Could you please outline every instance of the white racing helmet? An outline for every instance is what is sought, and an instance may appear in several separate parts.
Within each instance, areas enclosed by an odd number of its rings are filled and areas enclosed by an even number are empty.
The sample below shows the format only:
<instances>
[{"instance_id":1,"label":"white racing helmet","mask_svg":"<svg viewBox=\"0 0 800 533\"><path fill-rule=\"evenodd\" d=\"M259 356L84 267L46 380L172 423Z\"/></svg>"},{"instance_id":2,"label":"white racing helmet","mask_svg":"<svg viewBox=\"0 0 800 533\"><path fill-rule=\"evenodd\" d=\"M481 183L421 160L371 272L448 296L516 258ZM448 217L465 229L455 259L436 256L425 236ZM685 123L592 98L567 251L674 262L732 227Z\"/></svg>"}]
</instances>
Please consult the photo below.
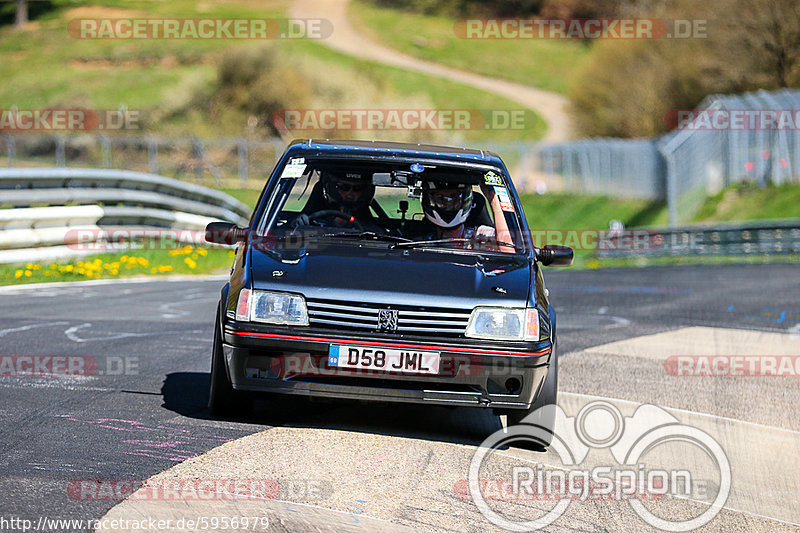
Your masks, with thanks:
<instances>
[{"instance_id":1,"label":"white racing helmet","mask_svg":"<svg viewBox=\"0 0 800 533\"><path fill-rule=\"evenodd\" d=\"M428 182L423 189L421 201L423 210L428 220L442 228L452 228L464 223L467 219L473 206L472 186L463 184Z\"/></svg>"}]
</instances>

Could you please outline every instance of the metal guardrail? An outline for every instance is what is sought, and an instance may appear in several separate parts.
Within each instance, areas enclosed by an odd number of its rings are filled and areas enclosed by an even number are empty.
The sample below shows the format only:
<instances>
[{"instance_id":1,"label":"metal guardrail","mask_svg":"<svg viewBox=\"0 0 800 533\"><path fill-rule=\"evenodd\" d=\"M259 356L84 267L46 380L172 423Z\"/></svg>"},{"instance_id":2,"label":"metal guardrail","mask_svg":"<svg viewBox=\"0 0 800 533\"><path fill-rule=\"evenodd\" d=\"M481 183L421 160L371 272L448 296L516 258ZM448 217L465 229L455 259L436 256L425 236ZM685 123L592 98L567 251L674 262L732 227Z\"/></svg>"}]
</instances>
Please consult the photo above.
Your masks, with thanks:
<instances>
[{"instance_id":1,"label":"metal guardrail","mask_svg":"<svg viewBox=\"0 0 800 533\"><path fill-rule=\"evenodd\" d=\"M92 250L73 246L77 229L84 230L83 235L99 235L110 229L138 228L202 230L209 222L221 220L247 226L250 209L239 201L221 192L157 175L115 170L47 168L0 169L0 263L24 262L88 254Z\"/></svg>"},{"instance_id":2,"label":"metal guardrail","mask_svg":"<svg viewBox=\"0 0 800 533\"><path fill-rule=\"evenodd\" d=\"M714 226L693 226L660 230L650 229L649 246L633 247L618 246L613 249L599 249L595 255L599 258L654 257L723 256L752 255L800 254L800 219L789 221L762 221L727 223L721 223Z\"/></svg>"}]
</instances>

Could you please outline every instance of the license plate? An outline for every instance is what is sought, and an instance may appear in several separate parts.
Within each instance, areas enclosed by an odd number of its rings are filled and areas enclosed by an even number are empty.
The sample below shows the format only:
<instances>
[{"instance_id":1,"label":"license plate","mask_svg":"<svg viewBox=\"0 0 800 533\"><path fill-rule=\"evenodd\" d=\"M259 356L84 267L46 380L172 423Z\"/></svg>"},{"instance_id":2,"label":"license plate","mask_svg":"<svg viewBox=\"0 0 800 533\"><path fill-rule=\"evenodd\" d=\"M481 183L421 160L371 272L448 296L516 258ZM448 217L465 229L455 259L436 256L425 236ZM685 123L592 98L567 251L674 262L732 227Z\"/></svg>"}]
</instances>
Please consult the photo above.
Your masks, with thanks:
<instances>
[{"instance_id":1,"label":"license plate","mask_svg":"<svg viewBox=\"0 0 800 533\"><path fill-rule=\"evenodd\" d=\"M390 372L426 374L439 374L440 352L419 351L332 344L329 349L329 358L328 363L331 367L378 370Z\"/></svg>"}]
</instances>

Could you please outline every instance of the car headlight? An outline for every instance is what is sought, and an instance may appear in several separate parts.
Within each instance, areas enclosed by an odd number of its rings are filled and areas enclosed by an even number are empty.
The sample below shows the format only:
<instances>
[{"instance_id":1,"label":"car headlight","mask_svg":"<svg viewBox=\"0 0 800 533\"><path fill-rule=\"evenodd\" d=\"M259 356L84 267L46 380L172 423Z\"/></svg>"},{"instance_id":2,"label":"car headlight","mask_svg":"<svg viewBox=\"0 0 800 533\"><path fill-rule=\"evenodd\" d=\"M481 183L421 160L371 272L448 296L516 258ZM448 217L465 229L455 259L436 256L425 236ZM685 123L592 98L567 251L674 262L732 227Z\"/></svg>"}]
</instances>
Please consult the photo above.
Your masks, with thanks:
<instances>
[{"instance_id":1,"label":"car headlight","mask_svg":"<svg viewBox=\"0 0 800 533\"><path fill-rule=\"evenodd\" d=\"M464 336L475 338L503 340L539 340L539 318L537 308L510 308L476 307L472 313Z\"/></svg>"},{"instance_id":2,"label":"car headlight","mask_svg":"<svg viewBox=\"0 0 800 533\"><path fill-rule=\"evenodd\" d=\"M250 321L284 325L308 325L308 315L305 300L301 295L277 292L242 289L239 295L237 306L236 319L242 321Z\"/></svg>"}]
</instances>

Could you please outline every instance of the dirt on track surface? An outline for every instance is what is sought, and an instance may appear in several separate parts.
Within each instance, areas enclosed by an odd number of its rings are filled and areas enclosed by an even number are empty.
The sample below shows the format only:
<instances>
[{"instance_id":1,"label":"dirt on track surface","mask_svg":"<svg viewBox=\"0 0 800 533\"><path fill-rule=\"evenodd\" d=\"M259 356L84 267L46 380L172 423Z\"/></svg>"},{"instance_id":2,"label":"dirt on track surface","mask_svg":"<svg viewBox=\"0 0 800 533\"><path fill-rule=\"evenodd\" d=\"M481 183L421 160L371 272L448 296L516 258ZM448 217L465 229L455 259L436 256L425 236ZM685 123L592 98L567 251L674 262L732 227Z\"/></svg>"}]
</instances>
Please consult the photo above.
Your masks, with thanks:
<instances>
[{"instance_id":1,"label":"dirt on track surface","mask_svg":"<svg viewBox=\"0 0 800 533\"><path fill-rule=\"evenodd\" d=\"M334 30L331 36L321 42L334 49L359 58L371 60L388 65L415 71L461 83L505 97L535 111L546 121L548 128L543 140L550 142L559 142L569 138L570 128L566 98L558 94L509 81L492 78L451 68L409 56L375 42L360 34L352 25L347 16L348 0L296 0L292 5L290 13L293 18L320 18L329 20L333 25Z\"/></svg>"}]
</instances>

